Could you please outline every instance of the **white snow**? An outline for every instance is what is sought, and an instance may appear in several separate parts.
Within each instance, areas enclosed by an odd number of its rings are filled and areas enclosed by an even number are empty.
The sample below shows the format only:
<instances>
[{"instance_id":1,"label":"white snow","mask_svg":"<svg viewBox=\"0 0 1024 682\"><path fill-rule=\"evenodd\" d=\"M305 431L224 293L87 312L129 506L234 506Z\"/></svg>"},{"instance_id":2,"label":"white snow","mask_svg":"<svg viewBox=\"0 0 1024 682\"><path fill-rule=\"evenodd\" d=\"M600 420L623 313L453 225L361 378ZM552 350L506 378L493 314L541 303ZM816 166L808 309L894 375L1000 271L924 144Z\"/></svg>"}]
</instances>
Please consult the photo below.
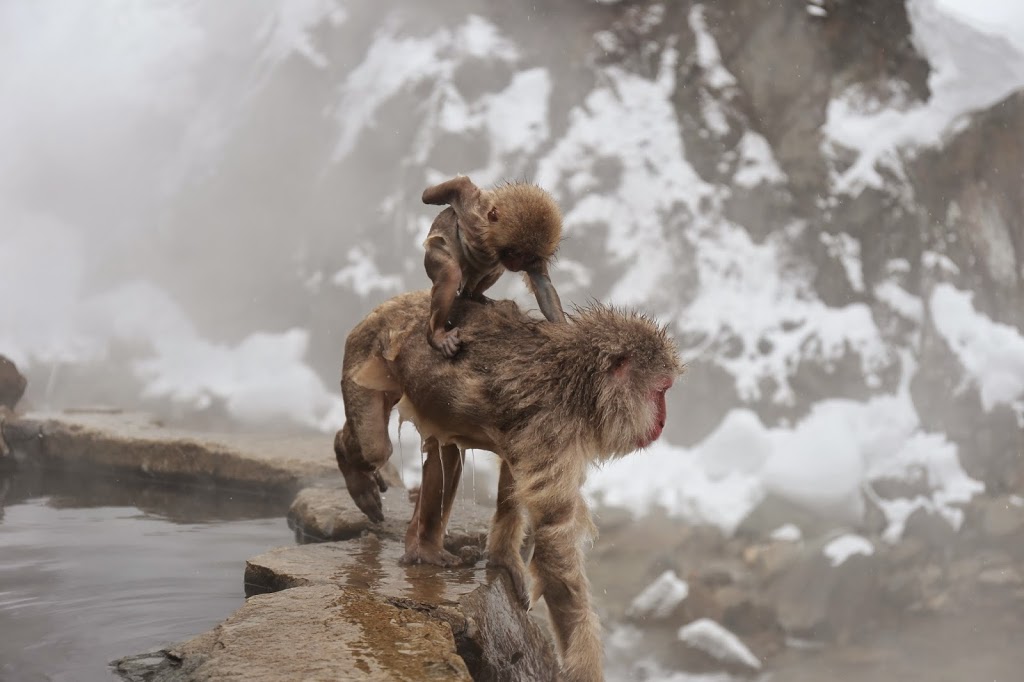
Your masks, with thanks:
<instances>
[{"instance_id":1,"label":"white snow","mask_svg":"<svg viewBox=\"0 0 1024 682\"><path fill-rule=\"evenodd\" d=\"M398 36L394 28L385 26L375 37L362 62L349 71L341 87L341 94L335 116L340 133L333 154L334 162L341 162L351 153L359 136L375 125L376 114L380 107L400 92L408 89L425 80L435 79L441 82L434 92L434 98L457 97L451 82L455 68L465 57L485 57L512 62L519 56L516 48L501 36L494 25L481 17L472 14L454 30L443 29L425 37Z\"/></svg>"},{"instance_id":2,"label":"white snow","mask_svg":"<svg viewBox=\"0 0 1024 682\"><path fill-rule=\"evenodd\" d=\"M959 290L948 284L938 284L929 298L929 309L935 327L957 357L974 385L978 388L984 409L989 410L999 404L1011 404L1024 396L1024 337L1014 327L996 322L976 310L973 305L973 294Z\"/></svg>"},{"instance_id":3,"label":"white snow","mask_svg":"<svg viewBox=\"0 0 1024 682\"><path fill-rule=\"evenodd\" d=\"M396 294L404 289L402 277L398 275L383 275L374 262L371 254L366 253L364 249L358 246L350 249L347 255L348 264L339 270L332 276L331 280L335 285L348 287L361 297L365 297L377 292Z\"/></svg>"},{"instance_id":4,"label":"white snow","mask_svg":"<svg viewBox=\"0 0 1024 682\"><path fill-rule=\"evenodd\" d=\"M851 557L857 555L872 556L875 550L873 544L862 536L854 534L844 534L832 540L825 545L823 551L833 567L838 567Z\"/></svg>"},{"instance_id":5,"label":"white snow","mask_svg":"<svg viewBox=\"0 0 1024 682\"><path fill-rule=\"evenodd\" d=\"M924 316L924 305L921 298L908 292L891 278L879 282L873 289L875 297L882 302L894 312L906 319L917 324L921 324Z\"/></svg>"},{"instance_id":6,"label":"white snow","mask_svg":"<svg viewBox=\"0 0 1024 682\"><path fill-rule=\"evenodd\" d=\"M761 669L761 662L738 637L716 622L706 618L701 618L682 627L678 632L679 639L692 647L699 649L724 662L739 663L755 669Z\"/></svg>"},{"instance_id":7,"label":"white snow","mask_svg":"<svg viewBox=\"0 0 1024 682\"><path fill-rule=\"evenodd\" d=\"M673 570L667 570L657 578L636 597L632 601L627 614L633 617L661 619L668 617L679 604L688 596L689 590L688 584L677 576Z\"/></svg>"},{"instance_id":8,"label":"white snow","mask_svg":"<svg viewBox=\"0 0 1024 682\"><path fill-rule=\"evenodd\" d=\"M771 148L766 139L762 135L748 129L743 135L738 145L739 159L738 167L733 179L737 185L749 188L764 184L782 184L787 182L787 177L778 165Z\"/></svg>"},{"instance_id":9,"label":"white snow","mask_svg":"<svg viewBox=\"0 0 1024 682\"><path fill-rule=\"evenodd\" d=\"M802 538L802 532L799 527L791 523L787 523L780 526L771 532L770 538L777 541L790 542L799 542Z\"/></svg>"},{"instance_id":10,"label":"white snow","mask_svg":"<svg viewBox=\"0 0 1024 682\"><path fill-rule=\"evenodd\" d=\"M981 483L969 477L961 467L956 447L942 435L922 431L905 379L895 394L878 396L864 402L841 399L819 401L805 418L792 426L766 427L752 411L737 409L730 412L706 440L689 449L657 442L648 449L604 465L590 474L584 491L596 501L629 509L640 517L656 506L693 523L710 523L729 535L768 492L799 504L844 524L860 522L864 509L863 492L872 480L883 478L923 481L930 493L911 500L876 500L887 519L886 539L900 537L908 514L921 507L942 515L956 529L962 522L961 505L984 488ZM913 375L913 364L906 359L905 376Z\"/></svg>"},{"instance_id":11,"label":"white snow","mask_svg":"<svg viewBox=\"0 0 1024 682\"><path fill-rule=\"evenodd\" d=\"M675 256L663 246L668 242L666 223L684 207L695 213L702 197L709 195L710 188L686 161L677 117L669 97L673 94L678 54L667 48L656 79L648 79L615 66L602 71L603 82L586 97L584 104L570 112L568 129L549 153L540 159L535 182L556 192L564 206L570 206L563 218L567 237L585 233L592 223L608 225L605 249L625 271L606 298L617 304L642 304L672 294L664 289L664 279L675 269ZM607 158L617 159L622 167L620 184L609 191L593 192L599 185L594 165Z\"/></svg>"},{"instance_id":12,"label":"white snow","mask_svg":"<svg viewBox=\"0 0 1024 682\"><path fill-rule=\"evenodd\" d=\"M717 42L711 34L707 27L704 15L704 5L696 4L690 10L688 18L696 39L696 55L697 61L704 73L705 80L709 86L715 89L722 89L736 85L736 79L722 64Z\"/></svg>"},{"instance_id":13,"label":"white snow","mask_svg":"<svg viewBox=\"0 0 1024 682\"><path fill-rule=\"evenodd\" d=\"M933 68L929 78L930 98L927 102L904 107L884 106L864 98L858 89L852 89L834 99L829 105L827 122L824 128L826 150L834 144L856 151L857 160L833 179L834 190L857 195L867 186L882 187L883 180L876 167L883 165L899 173L901 148L936 145L963 114L990 106L1024 85L1024 32L1017 30L1023 21L1024 10L1010 8L1006 0L999 0L994 7L966 0L909 0L907 4L914 43ZM1011 19L1005 24L990 9Z\"/></svg>"},{"instance_id":14,"label":"white snow","mask_svg":"<svg viewBox=\"0 0 1024 682\"><path fill-rule=\"evenodd\" d=\"M847 233L842 232L834 234L823 231L820 235L820 240L825 246L830 256L840 261L850 284L854 291L861 292L865 290L861 260L861 252L860 243Z\"/></svg>"},{"instance_id":15,"label":"white snow","mask_svg":"<svg viewBox=\"0 0 1024 682\"><path fill-rule=\"evenodd\" d=\"M703 334L704 344L685 350L691 358L713 361L735 377L737 391L744 400L759 400L765 378L775 387L771 400L788 405L795 398L789 379L801 359L808 358L827 363L851 351L859 354L864 374L870 376L891 360L867 305L857 303L831 308L818 299L806 273L790 265L786 234L773 233L760 243L755 242L746 230L721 219L696 228L692 237L700 286L695 300L678 316L678 331Z\"/></svg>"}]
</instances>

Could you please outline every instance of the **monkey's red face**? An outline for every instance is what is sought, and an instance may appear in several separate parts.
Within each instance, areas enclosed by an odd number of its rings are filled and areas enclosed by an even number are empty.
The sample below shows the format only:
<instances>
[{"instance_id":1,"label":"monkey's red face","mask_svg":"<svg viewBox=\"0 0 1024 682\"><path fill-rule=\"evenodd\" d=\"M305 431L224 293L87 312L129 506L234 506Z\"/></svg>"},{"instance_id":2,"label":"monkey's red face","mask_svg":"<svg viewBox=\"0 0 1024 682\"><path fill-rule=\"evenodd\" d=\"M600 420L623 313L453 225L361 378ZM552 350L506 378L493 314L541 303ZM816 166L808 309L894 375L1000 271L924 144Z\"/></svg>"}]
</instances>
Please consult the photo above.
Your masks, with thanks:
<instances>
[{"instance_id":1,"label":"monkey's red face","mask_svg":"<svg viewBox=\"0 0 1024 682\"><path fill-rule=\"evenodd\" d=\"M655 387L649 397L650 412L653 418L650 430L637 444L637 448L643 448L648 446L659 438L663 431L666 423L667 413L665 395L674 382L671 378L663 378Z\"/></svg>"}]
</instances>

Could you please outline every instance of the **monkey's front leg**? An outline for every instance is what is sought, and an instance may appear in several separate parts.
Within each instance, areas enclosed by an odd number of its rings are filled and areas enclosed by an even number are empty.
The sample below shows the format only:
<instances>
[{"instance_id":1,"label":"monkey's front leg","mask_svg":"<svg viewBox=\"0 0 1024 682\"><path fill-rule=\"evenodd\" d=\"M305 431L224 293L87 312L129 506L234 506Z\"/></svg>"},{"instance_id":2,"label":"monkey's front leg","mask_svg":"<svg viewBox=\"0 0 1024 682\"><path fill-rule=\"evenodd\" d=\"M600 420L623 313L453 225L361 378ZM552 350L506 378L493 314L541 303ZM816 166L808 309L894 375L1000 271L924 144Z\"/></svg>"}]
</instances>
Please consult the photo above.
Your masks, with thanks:
<instances>
[{"instance_id":1,"label":"monkey's front leg","mask_svg":"<svg viewBox=\"0 0 1024 682\"><path fill-rule=\"evenodd\" d=\"M403 564L425 563L446 567L454 566L462 563L458 557L445 550L443 545L445 533L462 472L463 464L460 450L454 445L439 447L436 439L430 438L424 444L426 455L420 492L405 538L406 553L399 562Z\"/></svg>"},{"instance_id":2,"label":"monkey's front leg","mask_svg":"<svg viewBox=\"0 0 1024 682\"><path fill-rule=\"evenodd\" d=\"M600 637L600 623L591 606L590 585L585 572L585 559L581 544L593 528L586 504L578 490L567 493L558 488L565 488L564 481L535 481L520 486L521 499L528 509L533 526L535 545L531 567L540 585L550 613L551 623L562 659L562 679L571 682L599 682L603 680L603 649Z\"/></svg>"},{"instance_id":3,"label":"monkey's front leg","mask_svg":"<svg viewBox=\"0 0 1024 682\"><path fill-rule=\"evenodd\" d=\"M497 505L488 535L487 546L487 563L488 567L505 569L511 578L516 597L525 609L529 609L531 602L525 579L526 569L521 553L524 534L524 521L522 511L515 497L515 482L510 466L502 460L499 477Z\"/></svg>"}]
</instances>

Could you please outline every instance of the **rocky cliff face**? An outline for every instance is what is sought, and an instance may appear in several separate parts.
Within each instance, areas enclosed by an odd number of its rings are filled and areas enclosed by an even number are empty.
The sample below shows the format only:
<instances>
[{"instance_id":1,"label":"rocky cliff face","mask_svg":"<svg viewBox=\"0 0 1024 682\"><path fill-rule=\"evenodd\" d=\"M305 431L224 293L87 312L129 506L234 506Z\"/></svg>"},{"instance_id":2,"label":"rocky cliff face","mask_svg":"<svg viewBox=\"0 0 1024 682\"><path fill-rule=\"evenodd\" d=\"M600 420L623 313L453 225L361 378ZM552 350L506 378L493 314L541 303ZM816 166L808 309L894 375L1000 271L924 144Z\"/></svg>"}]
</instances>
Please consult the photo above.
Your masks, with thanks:
<instances>
[{"instance_id":1,"label":"rocky cliff face","mask_svg":"<svg viewBox=\"0 0 1024 682\"><path fill-rule=\"evenodd\" d=\"M368 5L322 2L276 9L262 19L257 43L210 62L196 91L237 94L229 104L212 96L198 105L188 129L186 168L161 205L160 230L129 236L103 262L101 284L118 283L141 265L190 333L209 341L210 370L184 381L175 355L148 331L110 332L112 346L127 345L144 359L129 370L148 396L187 406L186 414L216 410L258 421L280 416L310 424L338 421L333 386L346 330L382 298L425 284L419 247L434 212L417 201L425 185L463 171L482 185L508 178L531 178L554 191L565 213L566 235L554 279L567 304L596 298L643 307L667 322L680 341L690 372L672 397L667 437L694 472L716 482L735 469L750 477L749 501L776 493L813 507L841 507L846 516L863 517L860 483L911 478L932 507L963 498L933 466L941 459L997 491L1020 492L1024 420L1024 213L1020 195L1024 133L1024 48L1005 31L983 29L949 9L957 3L820 0L694 2L575 2L558 4L450 2L425 8L392 1ZM238 362L238 376L273 371L281 400L257 386L216 373L237 354L258 352L261 343L316 371ZM852 481L825 501L810 499L790 475L809 466L821 477ZM63 383L96 388L72 362ZM529 298L509 277L495 293ZM34 386L55 383L42 362ZM128 301L142 309L149 293L136 291ZM280 332L279 347L252 330ZM733 457L740 442L756 454ZM316 399L285 398L305 390ZM847 462L829 469L820 459Z\"/></svg>"}]
</instances>

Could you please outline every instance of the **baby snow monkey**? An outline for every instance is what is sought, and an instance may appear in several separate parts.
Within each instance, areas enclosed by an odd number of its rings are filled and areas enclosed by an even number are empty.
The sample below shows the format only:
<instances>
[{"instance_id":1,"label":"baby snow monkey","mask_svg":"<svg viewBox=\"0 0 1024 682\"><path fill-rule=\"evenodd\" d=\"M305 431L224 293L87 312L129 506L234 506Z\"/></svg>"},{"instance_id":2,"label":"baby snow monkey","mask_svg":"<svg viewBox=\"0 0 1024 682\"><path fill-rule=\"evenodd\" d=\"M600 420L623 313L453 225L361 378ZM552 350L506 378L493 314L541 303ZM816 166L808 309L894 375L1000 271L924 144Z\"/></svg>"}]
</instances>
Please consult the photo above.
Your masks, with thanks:
<instances>
[{"instance_id":1,"label":"baby snow monkey","mask_svg":"<svg viewBox=\"0 0 1024 682\"><path fill-rule=\"evenodd\" d=\"M422 201L426 204L451 206L436 217L425 241L425 269L432 282L429 326L427 332L430 345L448 358L454 357L461 346L458 327L445 330L456 296L482 301L484 292L494 284L504 271L524 272L528 286L534 294L543 315L551 322L564 322L564 315L558 295L549 278L548 263L559 245L561 233L561 215L557 205L549 194L539 187L525 183L509 183L491 190L480 190L467 176L460 176L424 190Z\"/></svg>"}]
</instances>

